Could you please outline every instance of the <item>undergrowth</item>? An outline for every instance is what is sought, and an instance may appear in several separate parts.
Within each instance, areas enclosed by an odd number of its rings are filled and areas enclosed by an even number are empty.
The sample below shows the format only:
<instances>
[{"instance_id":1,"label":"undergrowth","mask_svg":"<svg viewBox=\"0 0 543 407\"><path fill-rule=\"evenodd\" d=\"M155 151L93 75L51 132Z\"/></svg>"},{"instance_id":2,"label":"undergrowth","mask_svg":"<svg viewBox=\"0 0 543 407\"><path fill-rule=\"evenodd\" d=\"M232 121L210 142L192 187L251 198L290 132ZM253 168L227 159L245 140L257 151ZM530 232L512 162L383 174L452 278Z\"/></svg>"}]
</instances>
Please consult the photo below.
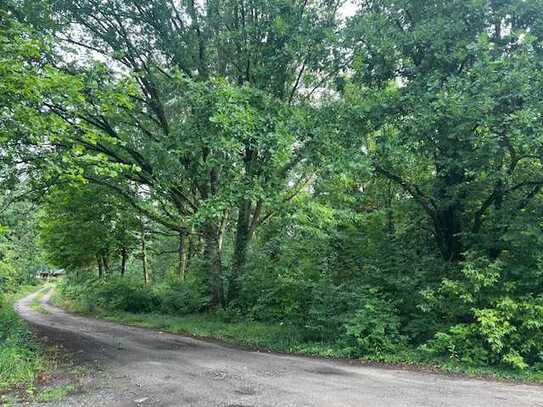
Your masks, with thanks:
<instances>
[{"instance_id":1,"label":"undergrowth","mask_svg":"<svg viewBox=\"0 0 543 407\"><path fill-rule=\"evenodd\" d=\"M34 391L34 382L39 373L46 371L50 366L48 361L43 352L33 339L27 325L16 313L13 308L14 302L24 294L29 292L32 288L28 288L20 291L17 295L7 295L3 298L0 297L0 394L6 393L9 390L15 389L30 396Z\"/></svg>"},{"instance_id":2,"label":"undergrowth","mask_svg":"<svg viewBox=\"0 0 543 407\"><path fill-rule=\"evenodd\" d=\"M262 351L269 351L290 353L329 358L353 358L352 354L341 343L330 341L308 339L306 328L289 324L254 321L224 310L220 310L212 312L177 315L158 312L132 312L107 309L103 307L90 306L85 302L80 302L64 296L57 290L52 299L55 304L77 313L96 316L108 320L153 329L202 338L207 338ZM441 358L433 357L417 349L405 346L401 350L355 357L363 363L375 365L385 365L439 372L530 383L543 383L543 372L533 369L525 370L472 366L450 358Z\"/></svg>"}]
</instances>

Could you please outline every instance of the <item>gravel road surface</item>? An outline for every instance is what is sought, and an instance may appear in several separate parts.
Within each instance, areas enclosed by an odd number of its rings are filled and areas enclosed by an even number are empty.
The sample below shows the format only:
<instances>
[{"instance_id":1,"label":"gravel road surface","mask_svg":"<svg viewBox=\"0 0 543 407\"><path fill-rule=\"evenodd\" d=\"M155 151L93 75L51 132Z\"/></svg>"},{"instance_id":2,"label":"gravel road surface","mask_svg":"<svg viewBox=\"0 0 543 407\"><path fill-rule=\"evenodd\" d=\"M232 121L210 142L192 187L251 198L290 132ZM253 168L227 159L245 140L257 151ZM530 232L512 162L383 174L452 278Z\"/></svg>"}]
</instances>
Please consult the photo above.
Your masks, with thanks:
<instances>
[{"instance_id":1,"label":"gravel road surface","mask_svg":"<svg viewBox=\"0 0 543 407\"><path fill-rule=\"evenodd\" d=\"M36 292L18 302L16 308L20 315L29 322L44 341L58 345L89 370L89 378L79 391L62 401L47 404L47 406L109 406L258 407L445 407L543 407L543 387L467 379L427 373L362 366L355 362L340 362L244 350L182 336L164 333L70 314L47 303L51 292L46 290L46 295L39 300L42 304L42 312L32 309L31 304L36 298Z\"/></svg>"}]
</instances>

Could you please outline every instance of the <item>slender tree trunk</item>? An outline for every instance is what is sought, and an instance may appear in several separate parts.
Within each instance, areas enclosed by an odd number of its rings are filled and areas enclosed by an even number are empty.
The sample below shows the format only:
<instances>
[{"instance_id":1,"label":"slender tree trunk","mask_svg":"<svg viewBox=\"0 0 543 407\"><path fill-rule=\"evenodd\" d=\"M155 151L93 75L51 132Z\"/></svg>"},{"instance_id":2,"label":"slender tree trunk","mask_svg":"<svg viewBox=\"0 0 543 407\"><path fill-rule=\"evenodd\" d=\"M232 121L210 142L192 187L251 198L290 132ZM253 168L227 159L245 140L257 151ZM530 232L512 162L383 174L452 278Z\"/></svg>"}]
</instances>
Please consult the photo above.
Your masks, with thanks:
<instances>
[{"instance_id":1,"label":"slender tree trunk","mask_svg":"<svg viewBox=\"0 0 543 407\"><path fill-rule=\"evenodd\" d=\"M226 210L223 214L219 228L218 235L219 242L218 243L219 251L222 253L223 244L227 226L228 225L228 221L229 215L227 211Z\"/></svg>"},{"instance_id":2,"label":"slender tree trunk","mask_svg":"<svg viewBox=\"0 0 543 407\"><path fill-rule=\"evenodd\" d=\"M186 272L187 264L188 244L188 240L187 231L183 229L179 234L179 238L178 253L179 257L178 262L178 276L179 280L184 281Z\"/></svg>"},{"instance_id":3,"label":"slender tree trunk","mask_svg":"<svg viewBox=\"0 0 543 407\"><path fill-rule=\"evenodd\" d=\"M126 270L128 255L127 249L123 247L121 250L121 276L124 276Z\"/></svg>"},{"instance_id":4,"label":"slender tree trunk","mask_svg":"<svg viewBox=\"0 0 543 407\"><path fill-rule=\"evenodd\" d=\"M223 292L222 269L222 262L221 253L219 247L219 238L216 227L209 225L204 229L204 258L208 264L208 273L209 277L208 279L212 296L212 305L219 305L223 304L224 298Z\"/></svg>"},{"instance_id":5,"label":"slender tree trunk","mask_svg":"<svg viewBox=\"0 0 543 407\"><path fill-rule=\"evenodd\" d=\"M191 264L194 257L198 255L198 251L199 249L198 244L200 240L198 236L198 238L194 236L194 228L191 228L189 235L187 237L187 262L186 267L187 271L189 269Z\"/></svg>"},{"instance_id":6,"label":"slender tree trunk","mask_svg":"<svg viewBox=\"0 0 543 407\"><path fill-rule=\"evenodd\" d=\"M110 273L110 268L108 255L107 254L103 254L102 257L102 259L104 270L105 273L108 274Z\"/></svg>"},{"instance_id":7,"label":"slender tree trunk","mask_svg":"<svg viewBox=\"0 0 543 407\"><path fill-rule=\"evenodd\" d=\"M146 286L149 282L149 276L147 260L146 253L146 245L145 240L143 237L141 240L141 251L142 267L144 283Z\"/></svg>"},{"instance_id":8,"label":"slender tree trunk","mask_svg":"<svg viewBox=\"0 0 543 407\"><path fill-rule=\"evenodd\" d=\"M392 181L389 180L387 183L386 200L386 210L387 228L387 232L390 238L394 236L395 227L394 222L394 216L392 204L393 202L393 188Z\"/></svg>"},{"instance_id":9,"label":"slender tree trunk","mask_svg":"<svg viewBox=\"0 0 543 407\"><path fill-rule=\"evenodd\" d=\"M247 253L249 244L252 239L256 225L260 215L262 203L258 202L254 208L254 213L252 203L248 200L243 200L239 207L234 246L233 263L233 274L229 288L229 301L237 299L239 295L240 285L240 277L245 267L247 260Z\"/></svg>"},{"instance_id":10,"label":"slender tree trunk","mask_svg":"<svg viewBox=\"0 0 543 407\"><path fill-rule=\"evenodd\" d=\"M199 252L200 257L205 258L206 250L206 241L205 237L201 236L198 238Z\"/></svg>"},{"instance_id":11,"label":"slender tree trunk","mask_svg":"<svg viewBox=\"0 0 543 407\"><path fill-rule=\"evenodd\" d=\"M187 237L187 264L186 269L189 270L191 265L194 258L202 254L200 248L201 238L194 233L194 227L191 227L190 232Z\"/></svg>"},{"instance_id":12,"label":"slender tree trunk","mask_svg":"<svg viewBox=\"0 0 543 407\"><path fill-rule=\"evenodd\" d=\"M235 274L240 274L245 263L247 248L249 240L249 228L251 204L249 200L243 200L239 208L236 229L233 260L233 270Z\"/></svg>"},{"instance_id":13,"label":"slender tree trunk","mask_svg":"<svg viewBox=\"0 0 543 407\"><path fill-rule=\"evenodd\" d=\"M142 266L144 283L146 286L149 282L149 274L147 261L146 250L145 231L145 227L144 222L142 218L140 218L140 243Z\"/></svg>"},{"instance_id":14,"label":"slender tree trunk","mask_svg":"<svg viewBox=\"0 0 543 407\"><path fill-rule=\"evenodd\" d=\"M251 222L252 202L250 199L242 198L238 206L238 217L236 227L236 231L234 247L233 264L233 282L231 291L234 297L237 297L238 285L239 276L243 270L246 261L247 247L249 243L251 230L252 227ZM243 159L246 173L248 178L248 182L253 182L254 170L254 162L256 157L256 153L250 143L246 143ZM260 205L257 204L256 210L260 210Z\"/></svg>"},{"instance_id":15,"label":"slender tree trunk","mask_svg":"<svg viewBox=\"0 0 543 407\"><path fill-rule=\"evenodd\" d=\"M98 269L98 277L101 279L103 276L103 265L101 256L97 255L96 257Z\"/></svg>"}]
</instances>

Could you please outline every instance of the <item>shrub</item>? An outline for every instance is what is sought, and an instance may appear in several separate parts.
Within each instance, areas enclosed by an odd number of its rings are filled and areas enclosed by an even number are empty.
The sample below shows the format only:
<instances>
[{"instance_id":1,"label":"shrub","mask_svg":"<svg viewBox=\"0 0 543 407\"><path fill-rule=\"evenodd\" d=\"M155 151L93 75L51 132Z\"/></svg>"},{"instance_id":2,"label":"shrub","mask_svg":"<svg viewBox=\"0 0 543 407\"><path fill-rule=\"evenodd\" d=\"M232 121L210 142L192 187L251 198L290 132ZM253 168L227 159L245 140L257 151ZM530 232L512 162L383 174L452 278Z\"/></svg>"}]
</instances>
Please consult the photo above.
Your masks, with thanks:
<instances>
[{"instance_id":1,"label":"shrub","mask_svg":"<svg viewBox=\"0 0 543 407\"><path fill-rule=\"evenodd\" d=\"M123 311L137 313L160 312L174 314L184 314L204 311L208 307L210 299L206 294L206 289L200 280L191 277L186 282L176 282L154 286L146 286L129 278L119 276L108 279L98 279L94 278L79 280L69 280L60 284L59 289L64 297L73 301L78 311L85 312L93 312L97 307L113 311Z\"/></svg>"},{"instance_id":2,"label":"shrub","mask_svg":"<svg viewBox=\"0 0 543 407\"><path fill-rule=\"evenodd\" d=\"M110 280L105 280L99 283L94 293L97 299L97 305L107 309L131 312L139 313L140 312L149 312L158 309L160 303L159 299L152 290L150 290L141 283L137 283L130 279L118 278L114 278Z\"/></svg>"},{"instance_id":3,"label":"shrub","mask_svg":"<svg viewBox=\"0 0 543 407\"><path fill-rule=\"evenodd\" d=\"M165 313L172 314L186 314L200 312L204 311L209 306L210 300L206 287L197 277L189 276L186 281L180 282L176 282L156 288L155 293L160 300L160 310Z\"/></svg>"},{"instance_id":4,"label":"shrub","mask_svg":"<svg viewBox=\"0 0 543 407\"><path fill-rule=\"evenodd\" d=\"M306 323L309 309L313 300L312 290L315 283L296 268L290 269L271 269L264 268L253 270L242 277L241 286L240 307L245 310L250 318L261 321L277 322L302 325Z\"/></svg>"},{"instance_id":5,"label":"shrub","mask_svg":"<svg viewBox=\"0 0 543 407\"><path fill-rule=\"evenodd\" d=\"M516 284L507 277L517 274L515 264L503 264L500 260L492 261L484 257L469 254L458 277L454 279L445 279L437 290L427 293L428 305L427 312L438 312L443 314L445 319L453 322L439 330L430 341L420 348L432 354L444 356L473 365L484 365L499 364L520 369L543 363L543 297L524 291L522 296L515 290Z\"/></svg>"},{"instance_id":6,"label":"shrub","mask_svg":"<svg viewBox=\"0 0 543 407\"><path fill-rule=\"evenodd\" d=\"M523 368L534 364L543 362L543 298L533 299L528 297L517 301L507 297L497 302L493 308L473 311L477 319L478 329L487 346L497 355L502 363L519 368Z\"/></svg>"},{"instance_id":7,"label":"shrub","mask_svg":"<svg viewBox=\"0 0 543 407\"><path fill-rule=\"evenodd\" d=\"M451 327L444 332L437 332L429 342L421 346L419 350L434 356L444 356L450 359L474 366L479 366L488 362L489 356L488 350L483 345L482 341L477 336L476 327L472 324L458 324Z\"/></svg>"},{"instance_id":8,"label":"shrub","mask_svg":"<svg viewBox=\"0 0 543 407\"><path fill-rule=\"evenodd\" d=\"M134 281L128 278L116 277L108 279L87 278L69 280L67 283L61 284L59 288L64 297L68 298L74 302L79 310L85 312L92 311L97 307L110 310L134 312L149 312L158 309L160 302L156 295L150 290L142 284Z\"/></svg>"},{"instance_id":9,"label":"shrub","mask_svg":"<svg viewBox=\"0 0 543 407\"><path fill-rule=\"evenodd\" d=\"M380 359L391 353L396 352L405 347L405 339L400 333L400 319L391 304L371 290L367 290L359 300L359 308L344 322L344 334L342 340L346 346L346 351L353 356L360 356L371 357Z\"/></svg>"},{"instance_id":10,"label":"shrub","mask_svg":"<svg viewBox=\"0 0 543 407\"><path fill-rule=\"evenodd\" d=\"M359 306L361 289L354 289L343 284L337 285L327 279L313 285L311 293L312 300L304 326L308 339L318 339L322 341L336 341L343 333L345 329L344 325L358 307Z\"/></svg>"},{"instance_id":11,"label":"shrub","mask_svg":"<svg viewBox=\"0 0 543 407\"><path fill-rule=\"evenodd\" d=\"M0 293L5 292L13 291L17 286L16 275L16 271L12 265L5 261L0 261Z\"/></svg>"}]
</instances>

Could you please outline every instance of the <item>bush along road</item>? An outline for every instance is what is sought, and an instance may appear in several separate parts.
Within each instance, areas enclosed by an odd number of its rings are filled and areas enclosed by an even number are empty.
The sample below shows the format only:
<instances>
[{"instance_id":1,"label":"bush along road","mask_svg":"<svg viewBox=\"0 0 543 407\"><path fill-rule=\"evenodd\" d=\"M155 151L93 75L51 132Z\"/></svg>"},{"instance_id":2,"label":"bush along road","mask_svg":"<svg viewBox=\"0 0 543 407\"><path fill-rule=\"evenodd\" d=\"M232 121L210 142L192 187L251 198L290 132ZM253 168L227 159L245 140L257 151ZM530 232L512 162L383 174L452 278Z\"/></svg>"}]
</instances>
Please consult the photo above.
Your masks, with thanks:
<instances>
[{"instance_id":1,"label":"bush along road","mask_svg":"<svg viewBox=\"0 0 543 407\"><path fill-rule=\"evenodd\" d=\"M126 406L137 405L160 406L221 406L225 407L310 406L342 407L353 406L420 406L473 406L518 407L543 406L543 392L541 387L534 385L502 383L409 371L362 366L358 364L243 350L232 347L181 336L70 314L48 303L53 290L47 288L44 295L32 294L16 303L16 311L32 325L41 338L55 343L83 365L90 367L90 377L79 391L62 400L47 404L58 406Z\"/></svg>"}]
</instances>

